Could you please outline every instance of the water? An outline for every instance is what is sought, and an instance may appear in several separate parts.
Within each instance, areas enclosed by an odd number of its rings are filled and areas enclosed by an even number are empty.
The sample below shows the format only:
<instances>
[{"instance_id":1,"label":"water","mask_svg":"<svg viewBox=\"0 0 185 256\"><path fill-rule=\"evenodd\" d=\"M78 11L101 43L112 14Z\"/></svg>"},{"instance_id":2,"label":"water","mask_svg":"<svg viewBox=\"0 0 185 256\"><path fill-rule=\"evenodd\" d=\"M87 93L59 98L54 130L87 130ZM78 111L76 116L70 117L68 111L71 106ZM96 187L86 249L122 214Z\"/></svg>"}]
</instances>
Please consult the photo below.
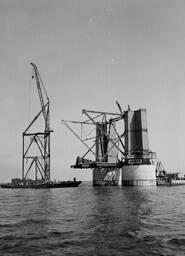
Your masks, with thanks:
<instances>
[{"instance_id":1,"label":"water","mask_svg":"<svg viewBox=\"0 0 185 256\"><path fill-rule=\"evenodd\" d=\"M185 186L173 187L103 187L93 188L90 183L83 183L79 188L64 188L35 190L27 189L23 190L0 189L0 255L6 256L11 255L19 256L56 255L95 256L140 255L185 255Z\"/></svg>"}]
</instances>

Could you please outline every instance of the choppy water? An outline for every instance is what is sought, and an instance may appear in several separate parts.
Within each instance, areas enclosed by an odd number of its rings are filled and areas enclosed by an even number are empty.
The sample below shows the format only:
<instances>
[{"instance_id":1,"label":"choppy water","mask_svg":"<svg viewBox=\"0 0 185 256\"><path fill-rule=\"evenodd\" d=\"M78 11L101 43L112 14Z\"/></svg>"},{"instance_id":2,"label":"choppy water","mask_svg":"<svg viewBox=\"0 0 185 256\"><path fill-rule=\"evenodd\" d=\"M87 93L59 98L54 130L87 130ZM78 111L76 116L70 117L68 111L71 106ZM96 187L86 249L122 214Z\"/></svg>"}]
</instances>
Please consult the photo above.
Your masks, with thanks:
<instances>
[{"instance_id":1,"label":"choppy water","mask_svg":"<svg viewBox=\"0 0 185 256\"><path fill-rule=\"evenodd\" d=\"M102 256L119 255L185 255L185 186L173 187L103 187L93 188L90 183L83 183L79 188L66 188L35 190L23 189L22 190L0 189L0 255L34 256L41 255L57 255L94 256L98 255Z\"/></svg>"}]
</instances>

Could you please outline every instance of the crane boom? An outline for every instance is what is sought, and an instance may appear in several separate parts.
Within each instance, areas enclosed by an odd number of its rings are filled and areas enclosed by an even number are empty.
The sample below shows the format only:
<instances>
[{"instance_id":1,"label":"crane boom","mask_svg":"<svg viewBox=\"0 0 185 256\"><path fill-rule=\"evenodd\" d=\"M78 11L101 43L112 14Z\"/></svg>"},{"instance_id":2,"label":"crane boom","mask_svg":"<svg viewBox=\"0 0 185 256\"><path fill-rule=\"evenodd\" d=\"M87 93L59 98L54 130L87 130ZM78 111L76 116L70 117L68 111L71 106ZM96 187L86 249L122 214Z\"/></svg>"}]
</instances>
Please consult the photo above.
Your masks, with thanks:
<instances>
[{"instance_id":1,"label":"crane boom","mask_svg":"<svg viewBox=\"0 0 185 256\"><path fill-rule=\"evenodd\" d=\"M47 100L49 103L49 99L45 88L42 82L37 66L33 63L32 62L30 63L33 67L35 76L37 87L38 92L39 96L39 100L40 100L41 107L45 121L46 121L47 117L47 114L45 106L43 97L42 93L41 84L43 88L46 95Z\"/></svg>"},{"instance_id":2,"label":"crane boom","mask_svg":"<svg viewBox=\"0 0 185 256\"><path fill-rule=\"evenodd\" d=\"M118 107L121 114L123 114L123 112L122 108L117 100L116 103Z\"/></svg>"}]
</instances>

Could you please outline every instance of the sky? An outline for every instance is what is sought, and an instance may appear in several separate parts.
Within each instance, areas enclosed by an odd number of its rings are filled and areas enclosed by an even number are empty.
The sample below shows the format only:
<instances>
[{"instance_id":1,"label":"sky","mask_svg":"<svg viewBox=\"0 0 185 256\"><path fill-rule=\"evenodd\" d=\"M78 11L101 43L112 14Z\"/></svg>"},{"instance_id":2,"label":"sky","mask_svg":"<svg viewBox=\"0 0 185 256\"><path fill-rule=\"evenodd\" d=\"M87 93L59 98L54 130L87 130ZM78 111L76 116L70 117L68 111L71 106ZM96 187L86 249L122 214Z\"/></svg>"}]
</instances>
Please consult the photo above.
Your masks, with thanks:
<instances>
[{"instance_id":1,"label":"sky","mask_svg":"<svg viewBox=\"0 0 185 256\"><path fill-rule=\"evenodd\" d=\"M1 182L8 181L13 177L21 177L22 145L22 133L39 110L39 101L36 87L31 78L32 74L31 62L36 63L49 96L51 104L51 126L54 132L51 136L51 175L53 179L72 179L74 176L82 180L92 180L91 170L74 170L70 168L79 154L83 154L86 150L80 143L61 122L62 119L69 120L83 120L82 109L89 109L113 112L117 112L116 99L126 111L128 104L132 110L146 107L150 149L155 152L168 172L180 171L185 173L184 145L185 141L185 20L184 12L185 1L175 0L59 0L0 0L0 105L1 129L0 138L1 143L0 154L0 162Z\"/></svg>"}]
</instances>

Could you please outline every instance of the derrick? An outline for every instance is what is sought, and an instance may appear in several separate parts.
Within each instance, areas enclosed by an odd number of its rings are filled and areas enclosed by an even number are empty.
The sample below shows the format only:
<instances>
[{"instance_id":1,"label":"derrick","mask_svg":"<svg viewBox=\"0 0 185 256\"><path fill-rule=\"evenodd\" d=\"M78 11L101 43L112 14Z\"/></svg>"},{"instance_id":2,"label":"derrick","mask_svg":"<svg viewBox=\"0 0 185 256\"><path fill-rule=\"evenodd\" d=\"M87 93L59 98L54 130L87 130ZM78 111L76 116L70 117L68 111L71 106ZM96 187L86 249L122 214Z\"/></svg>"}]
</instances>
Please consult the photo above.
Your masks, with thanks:
<instances>
[{"instance_id":1,"label":"derrick","mask_svg":"<svg viewBox=\"0 0 185 256\"><path fill-rule=\"evenodd\" d=\"M22 179L25 180L29 178L30 171L34 177L35 181L50 181L50 133L52 132L50 129L50 101L40 75L39 71L37 67L34 63L30 63L33 68L34 74L31 79L35 79L35 81L39 98L41 108L39 112L35 116L24 131L22 135L23 136L22 155ZM35 131L33 127L41 120L42 118L42 124L43 128L40 128Z\"/></svg>"}]
</instances>

